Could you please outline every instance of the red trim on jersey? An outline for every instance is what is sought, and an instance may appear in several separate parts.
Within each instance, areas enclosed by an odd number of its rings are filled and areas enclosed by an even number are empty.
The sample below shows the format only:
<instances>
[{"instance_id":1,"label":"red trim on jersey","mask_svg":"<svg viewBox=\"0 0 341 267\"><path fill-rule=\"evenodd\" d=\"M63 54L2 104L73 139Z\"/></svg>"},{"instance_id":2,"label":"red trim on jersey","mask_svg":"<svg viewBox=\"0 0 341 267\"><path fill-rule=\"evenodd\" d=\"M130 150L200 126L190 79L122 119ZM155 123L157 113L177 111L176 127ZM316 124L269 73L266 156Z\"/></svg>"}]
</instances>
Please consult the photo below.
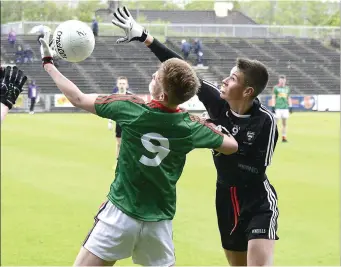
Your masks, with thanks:
<instances>
[{"instance_id":1,"label":"red trim on jersey","mask_svg":"<svg viewBox=\"0 0 341 267\"><path fill-rule=\"evenodd\" d=\"M111 94L113 95L100 96L96 99L95 104L107 104L116 101L128 101L133 102L139 104L145 104L145 101L141 98L138 97L134 95L127 95Z\"/></svg>"},{"instance_id":2,"label":"red trim on jersey","mask_svg":"<svg viewBox=\"0 0 341 267\"><path fill-rule=\"evenodd\" d=\"M222 136L223 136L225 135L221 132L215 129L216 125L212 123L207 122L205 119L199 117L194 115L191 115L189 116L190 118L193 122L197 122L207 127L213 131L214 132Z\"/></svg>"},{"instance_id":3,"label":"red trim on jersey","mask_svg":"<svg viewBox=\"0 0 341 267\"><path fill-rule=\"evenodd\" d=\"M152 108L157 108L161 110L165 111L169 113L178 113L183 111L181 109L177 107L176 109L172 109L167 107L161 103L153 99L149 104L148 102L148 106Z\"/></svg>"}]
</instances>

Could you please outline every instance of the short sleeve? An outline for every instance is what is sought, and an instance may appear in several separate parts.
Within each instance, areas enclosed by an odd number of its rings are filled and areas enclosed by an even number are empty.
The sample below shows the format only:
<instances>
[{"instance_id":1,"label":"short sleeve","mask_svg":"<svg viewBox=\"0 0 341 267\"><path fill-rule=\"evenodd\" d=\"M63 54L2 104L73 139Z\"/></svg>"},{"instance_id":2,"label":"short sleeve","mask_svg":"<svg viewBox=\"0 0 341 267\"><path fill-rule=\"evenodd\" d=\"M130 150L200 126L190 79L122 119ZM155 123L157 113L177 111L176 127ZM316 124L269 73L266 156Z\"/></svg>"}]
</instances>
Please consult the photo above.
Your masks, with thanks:
<instances>
[{"instance_id":1,"label":"short sleeve","mask_svg":"<svg viewBox=\"0 0 341 267\"><path fill-rule=\"evenodd\" d=\"M199 118L198 116L190 115L190 124L192 136L193 147L196 148L206 148L215 149L221 146L223 142L224 136L220 131L214 129L213 124L210 124L203 119Z\"/></svg>"},{"instance_id":2,"label":"short sleeve","mask_svg":"<svg viewBox=\"0 0 341 267\"><path fill-rule=\"evenodd\" d=\"M96 99L95 104L95 109L97 115L104 118L111 119L119 123L133 120L135 117L141 115L139 114L142 109L140 105L144 104L144 100L135 96L123 95L118 95L114 95L100 96Z\"/></svg>"},{"instance_id":3,"label":"short sleeve","mask_svg":"<svg viewBox=\"0 0 341 267\"><path fill-rule=\"evenodd\" d=\"M273 92L276 96L278 94L277 87L276 85L273 89Z\"/></svg>"}]
</instances>

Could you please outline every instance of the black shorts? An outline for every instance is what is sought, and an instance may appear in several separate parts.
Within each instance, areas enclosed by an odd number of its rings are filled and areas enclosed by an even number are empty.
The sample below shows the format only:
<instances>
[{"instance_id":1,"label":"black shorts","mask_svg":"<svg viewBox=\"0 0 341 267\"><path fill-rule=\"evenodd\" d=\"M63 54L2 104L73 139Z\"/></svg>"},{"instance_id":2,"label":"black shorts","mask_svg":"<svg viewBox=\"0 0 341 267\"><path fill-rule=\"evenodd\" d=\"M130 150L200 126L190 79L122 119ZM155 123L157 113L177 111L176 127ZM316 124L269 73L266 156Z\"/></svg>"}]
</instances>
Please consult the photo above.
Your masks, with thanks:
<instances>
[{"instance_id":1,"label":"black shorts","mask_svg":"<svg viewBox=\"0 0 341 267\"><path fill-rule=\"evenodd\" d=\"M121 138L122 130L122 129L116 122L116 131L115 129L116 133L116 137L118 138Z\"/></svg>"},{"instance_id":2,"label":"black shorts","mask_svg":"<svg viewBox=\"0 0 341 267\"><path fill-rule=\"evenodd\" d=\"M222 245L224 249L234 251L247 251L248 241L252 239L267 239L278 240L277 231L277 220L279 213L277 205L277 195L273 187L267 179L262 183L246 187L231 187L217 182L216 197L216 209Z\"/></svg>"}]
</instances>

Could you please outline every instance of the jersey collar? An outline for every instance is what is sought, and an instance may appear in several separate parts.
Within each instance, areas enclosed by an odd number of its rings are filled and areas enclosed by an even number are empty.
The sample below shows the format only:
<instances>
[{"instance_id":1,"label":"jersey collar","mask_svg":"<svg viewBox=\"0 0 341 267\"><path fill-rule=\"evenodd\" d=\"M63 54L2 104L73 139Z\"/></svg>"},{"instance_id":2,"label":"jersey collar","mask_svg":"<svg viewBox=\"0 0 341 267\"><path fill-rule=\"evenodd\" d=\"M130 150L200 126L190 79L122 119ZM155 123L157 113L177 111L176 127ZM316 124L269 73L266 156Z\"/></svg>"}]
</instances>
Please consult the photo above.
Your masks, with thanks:
<instances>
[{"instance_id":1,"label":"jersey collar","mask_svg":"<svg viewBox=\"0 0 341 267\"><path fill-rule=\"evenodd\" d=\"M176 109L172 109L165 106L156 100L153 99L151 102L153 105L152 107L155 108L157 108L166 112L171 113L176 113L181 112L181 109L177 107Z\"/></svg>"}]
</instances>

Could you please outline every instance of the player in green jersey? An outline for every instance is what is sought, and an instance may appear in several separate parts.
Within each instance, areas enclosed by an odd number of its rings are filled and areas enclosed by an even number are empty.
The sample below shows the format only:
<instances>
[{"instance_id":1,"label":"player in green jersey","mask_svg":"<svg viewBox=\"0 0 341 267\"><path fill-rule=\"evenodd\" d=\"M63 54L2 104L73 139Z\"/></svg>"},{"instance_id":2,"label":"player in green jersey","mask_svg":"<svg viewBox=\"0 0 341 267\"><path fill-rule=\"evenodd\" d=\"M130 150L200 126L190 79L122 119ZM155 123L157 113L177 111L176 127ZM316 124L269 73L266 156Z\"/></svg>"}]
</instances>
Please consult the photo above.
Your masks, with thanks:
<instances>
[{"instance_id":1,"label":"player in green jersey","mask_svg":"<svg viewBox=\"0 0 341 267\"><path fill-rule=\"evenodd\" d=\"M286 84L286 78L283 74L279 77L279 81L278 83L273 89L272 104L273 102L273 112L275 113L276 117L277 120L282 119L282 142L287 142L287 120L289 117L289 113L292 113L292 104L290 94L290 89Z\"/></svg>"},{"instance_id":2,"label":"player in green jersey","mask_svg":"<svg viewBox=\"0 0 341 267\"><path fill-rule=\"evenodd\" d=\"M171 59L163 62L153 77L148 89L154 99L151 103L146 103L136 96L116 95L102 96L82 93L77 86L61 74L53 64L52 52L48 45L48 32L44 36L41 40L41 47L43 66L61 91L74 106L78 107L104 118L116 121L122 127L122 142L114 180L111 185L108 200L103 204L95 218L95 224L86 239L75 261L74 266L97 266L112 265L118 260L131 257L136 264L147 266L170 266L175 264L174 248L172 238L172 220L175 214L176 204L176 184L184 168L187 153L196 148L209 148L225 154L231 154L236 152L238 148L237 142L228 132L224 134L215 129L213 124L209 124L200 118L181 111L178 106L193 97L198 91L200 83L193 68L185 61L178 59ZM147 34L140 32L141 41L145 41Z\"/></svg>"}]
</instances>

